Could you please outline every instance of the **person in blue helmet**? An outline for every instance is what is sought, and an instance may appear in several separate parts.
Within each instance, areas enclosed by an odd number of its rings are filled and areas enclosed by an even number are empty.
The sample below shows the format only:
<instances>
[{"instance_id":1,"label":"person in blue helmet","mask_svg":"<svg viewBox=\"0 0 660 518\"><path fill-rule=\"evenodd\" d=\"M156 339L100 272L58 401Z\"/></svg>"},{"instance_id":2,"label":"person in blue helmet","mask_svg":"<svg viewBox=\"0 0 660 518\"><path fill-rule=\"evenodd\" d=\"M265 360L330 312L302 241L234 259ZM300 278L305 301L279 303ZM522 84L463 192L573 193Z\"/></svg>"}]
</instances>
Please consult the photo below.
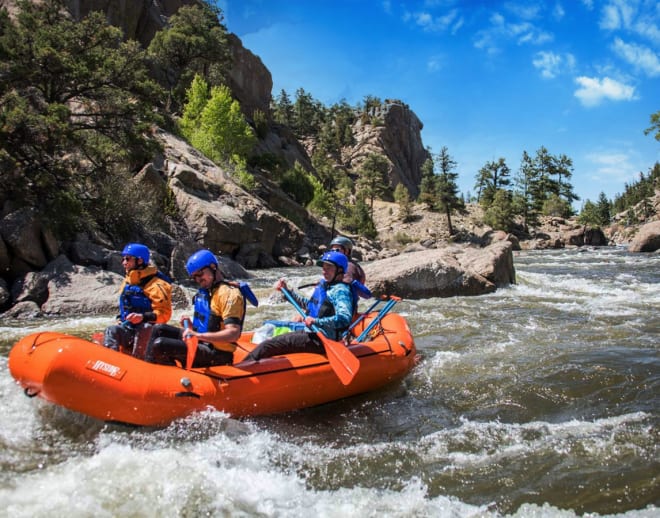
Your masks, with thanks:
<instances>
[{"instance_id":1,"label":"person in blue helmet","mask_svg":"<svg viewBox=\"0 0 660 518\"><path fill-rule=\"evenodd\" d=\"M139 243L128 243L122 251L122 264L125 270L125 278L120 289L118 324L110 326L105 330L103 344L106 347L140 356L148 340L151 329L154 324L165 323L172 317L172 292L171 281L154 266L150 265L150 252L147 246Z\"/></svg>"},{"instance_id":2,"label":"person in blue helmet","mask_svg":"<svg viewBox=\"0 0 660 518\"><path fill-rule=\"evenodd\" d=\"M301 308L305 310L306 315L303 321L308 328L314 325L327 337L333 340L338 340L351 323L353 312L353 296L350 286L342 281L348 266L348 259L343 253L336 251L328 251L317 261L317 265L322 267L322 279L317 285L312 295L309 299L295 292L290 293ZM321 340L316 333L305 330L287 333L264 340L250 353L246 356L245 361L258 361L262 359L277 355L300 352L308 352L320 354L325 354L325 349ZM284 279L279 279L274 287L278 290L288 289Z\"/></svg>"},{"instance_id":3,"label":"person in blue helmet","mask_svg":"<svg viewBox=\"0 0 660 518\"><path fill-rule=\"evenodd\" d=\"M233 364L233 353L237 346L236 342L240 337L246 310L245 298L237 284L225 281L216 256L208 250L198 250L186 262L186 271L199 286L197 294L193 297L194 313L191 327L184 328L167 325L155 326L148 346L145 360L154 363L185 366L188 351L185 339L196 335L198 344L192 367L200 367ZM190 317L182 316L182 324Z\"/></svg>"}]
</instances>

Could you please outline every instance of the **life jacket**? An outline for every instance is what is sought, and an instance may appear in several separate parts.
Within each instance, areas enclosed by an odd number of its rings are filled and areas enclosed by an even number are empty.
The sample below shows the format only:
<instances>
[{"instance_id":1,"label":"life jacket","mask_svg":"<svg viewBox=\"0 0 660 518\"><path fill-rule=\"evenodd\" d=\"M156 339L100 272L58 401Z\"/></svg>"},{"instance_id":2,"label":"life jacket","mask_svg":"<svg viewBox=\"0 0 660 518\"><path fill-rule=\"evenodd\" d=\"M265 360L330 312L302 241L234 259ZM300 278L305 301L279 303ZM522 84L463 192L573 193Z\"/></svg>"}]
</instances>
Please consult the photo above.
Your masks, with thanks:
<instances>
[{"instance_id":1,"label":"life jacket","mask_svg":"<svg viewBox=\"0 0 660 518\"><path fill-rule=\"evenodd\" d=\"M322 318L327 316L331 316L335 314L335 309L331 302L327 298L327 291L333 283L328 283L323 279L316 284L314 292L313 292L307 305L307 314L315 318ZM358 297L369 298L373 296L368 288L359 281L355 280L348 284L351 290L352 297L353 313L355 316L358 306Z\"/></svg>"},{"instance_id":2,"label":"life jacket","mask_svg":"<svg viewBox=\"0 0 660 518\"><path fill-rule=\"evenodd\" d=\"M134 313L144 314L153 310L151 299L144 293L144 288L153 278L157 277L171 284L172 280L160 272L145 277L140 280L139 284L132 284L126 283L119 298L120 320L125 321L129 313Z\"/></svg>"},{"instance_id":3,"label":"life jacket","mask_svg":"<svg viewBox=\"0 0 660 518\"><path fill-rule=\"evenodd\" d=\"M247 283L239 283L233 282L221 281L216 283L212 286L211 291L201 288L193 298L194 313L193 320L193 329L200 333L209 331L212 332L220 330L222 326L222 321L221 317L212 314L210 305L213 292L222 284L239 289L243 297L243 314L245 317L246 311L246 301L249 300L252 305L258 306L258 300Z\"/></svg>"},{"instance_id":4,"label":"life jacket","mask_svg":"<svg viewBox=\"0 0 660 518\"><path fill-rule=\"evenodd\" d=\"M327 299L327 291L331 284L322 279L317 284L307 304L307 314L312 317L317 318L321 318L334 315L335 311L333 304Z\"/></svg>"}]
</instances>

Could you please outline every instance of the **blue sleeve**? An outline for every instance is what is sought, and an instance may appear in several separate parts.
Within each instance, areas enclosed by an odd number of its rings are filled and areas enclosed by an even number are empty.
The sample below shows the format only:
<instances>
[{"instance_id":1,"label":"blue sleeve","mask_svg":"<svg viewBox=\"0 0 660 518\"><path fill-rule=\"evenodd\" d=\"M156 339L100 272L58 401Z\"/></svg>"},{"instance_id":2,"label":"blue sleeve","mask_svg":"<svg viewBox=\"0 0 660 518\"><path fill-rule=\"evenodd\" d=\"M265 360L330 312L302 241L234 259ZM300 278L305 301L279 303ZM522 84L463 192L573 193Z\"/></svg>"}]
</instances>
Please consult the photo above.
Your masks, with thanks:
<instances>
[{"instance_id":1,"label":"blue sleeve","mask_svg":"<svg viewBox=\"0 0 660 518\"><path fill-rule=\"evenodd\" d=\"M317 319L315 323L319 327L326 332L327 336L335 340L341 332L349 327L353 316L353 300L350 287L344 283L339 283L332 286L329 290L327 296L334 307L335 311L334 315Z\"/></svg>"},{"instance_id":2,"label":"blue sleeve","mask_svg":"<svg viewBox=\"0 0 660 518\"><path fill-rule=\"evenodd\" d=\"M309 304L309 299L296 292L292 290L289 290L289 292L304 312L307 312L308 302ZM284 296L283 293L282 296Z\"/></svg>"}]
</instances>

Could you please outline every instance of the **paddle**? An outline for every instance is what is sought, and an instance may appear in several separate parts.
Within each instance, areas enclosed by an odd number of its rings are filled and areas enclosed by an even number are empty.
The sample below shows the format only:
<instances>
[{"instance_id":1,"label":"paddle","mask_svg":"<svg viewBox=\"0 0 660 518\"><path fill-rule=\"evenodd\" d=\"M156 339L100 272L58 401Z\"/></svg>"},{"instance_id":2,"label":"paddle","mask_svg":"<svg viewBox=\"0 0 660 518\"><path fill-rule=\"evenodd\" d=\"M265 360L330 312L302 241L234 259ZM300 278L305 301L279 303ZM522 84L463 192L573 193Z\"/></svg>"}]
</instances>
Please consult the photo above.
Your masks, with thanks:
<instances>
[{"instance_id":1,"label":"paddle","mask_svg":"<svg viewBox=\"0 0 660 518\"><path fill-rule=\"evenodd\" d=\"M360 363L353 353L341 343L328 339L316 325L310 326L324 345L329 362L334 371L344 385L349 385L359 370ZM298 304L291 294L285 287L280 290L304 319L307 316L303 310Z\"/></svg>"},{"instance_id":2,"label":"paddle","mask_svg":"<svg viewBox=\"0 0 660 518\"><path fill-rule=\"evenodd\" d=\"M347 331L343 334L342 338L345 339L349 337L351 332L369 313L373 311L376 306L382 301L388 299L384 298L378 299L365 311L351 324Z\"/></svg>"},{"instance_id":3,"label":"paddle","mask_svg":"<svg viewBox=\"0 0 660 518\"><path fill-rule=\"evenodd\" d=\"M198 346L198 340L197 336L191 336L185 337L185 330L183 339L187 347L187 351L186 364L185 368L189 371L192 367ZM184 330L190 328L190 320L186 318L183 322L184 326Z\"/></svg>"},{"instance_id":4,"label":"paddle","mask_svg":"<svg viewBox=\"0 0 660 518\"><path fill-rule=\"evenodd\" d=\"M401 300L401 298L394 296L390 296L390 298L383 308L379 311L378 315L374 318L358 337L357 336L356 342L363 342L369 335L372 329L376 326L395 304Z\"/></svg>"}]
</instances>

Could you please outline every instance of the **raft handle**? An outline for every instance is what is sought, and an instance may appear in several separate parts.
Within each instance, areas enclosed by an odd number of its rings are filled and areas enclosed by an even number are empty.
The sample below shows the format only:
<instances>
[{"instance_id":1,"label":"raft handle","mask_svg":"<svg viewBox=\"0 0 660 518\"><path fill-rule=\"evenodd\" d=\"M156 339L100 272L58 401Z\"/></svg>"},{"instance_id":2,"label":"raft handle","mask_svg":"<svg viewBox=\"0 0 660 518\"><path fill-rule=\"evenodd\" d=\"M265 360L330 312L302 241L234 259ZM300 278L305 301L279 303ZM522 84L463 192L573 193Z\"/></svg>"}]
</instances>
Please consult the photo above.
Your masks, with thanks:
<instances>
[{"instance_id":1,"label":"raft handle","mask_svg":"<svg viewBox=\"0 0 660 518\"><path fill-rule=\"evenodd\" d=\"M201 397L200 395L193 392L177 392L179 393L175 393L175 397L191 397L199 399L201 399Z\"/></svg>"},{"instance_id":2,"label":"raft handle","mask_svg":"<svg viewBox=\"0 0 660 518\"><path fill-rule=\"evenodd\" d=\"M38 390L33 392L31 390L28 386L24 390L24 394L29 398L33 398L37 396L39 393L39 391Z\"/></svg>"}]
</instances>

